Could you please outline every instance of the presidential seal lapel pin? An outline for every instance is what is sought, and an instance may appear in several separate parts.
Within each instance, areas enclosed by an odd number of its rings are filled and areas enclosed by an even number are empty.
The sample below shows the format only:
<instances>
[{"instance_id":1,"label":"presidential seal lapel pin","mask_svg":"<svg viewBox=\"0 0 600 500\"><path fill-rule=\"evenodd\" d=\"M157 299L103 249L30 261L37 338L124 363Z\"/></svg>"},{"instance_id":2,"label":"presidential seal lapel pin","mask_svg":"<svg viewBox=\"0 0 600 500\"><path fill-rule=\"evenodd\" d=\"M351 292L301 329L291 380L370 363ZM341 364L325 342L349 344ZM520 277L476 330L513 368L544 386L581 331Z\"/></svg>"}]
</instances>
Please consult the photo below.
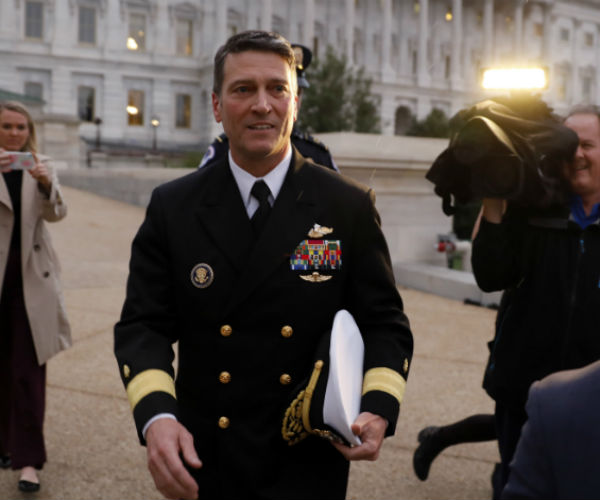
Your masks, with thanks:
<instances>
[{"instance_id":1,"label":"presidential seal lapel pin","mask_svg":"<svg viewBox=\"0 0 600 500\"><path fill-rule=\"evenodd\" d=\"M193 285L198 288L204 289L211 285L214 279L214 272L212 268L208 264L204 263L199 263L193 267L190 277Z\"/></svg>"},{"instance_id":2,"label":"presidential seal lapel pin","mask_svg":"<svg viewBox=\"0 0 600 500\"><path fill-rule=\"evenodd\" d=\"M311 229L308 234L309 237L315 239L321 238L324 236L333 232L333 228L331 228L319 225L320 224L315 223Z\"/></svg>"}]
</instances>

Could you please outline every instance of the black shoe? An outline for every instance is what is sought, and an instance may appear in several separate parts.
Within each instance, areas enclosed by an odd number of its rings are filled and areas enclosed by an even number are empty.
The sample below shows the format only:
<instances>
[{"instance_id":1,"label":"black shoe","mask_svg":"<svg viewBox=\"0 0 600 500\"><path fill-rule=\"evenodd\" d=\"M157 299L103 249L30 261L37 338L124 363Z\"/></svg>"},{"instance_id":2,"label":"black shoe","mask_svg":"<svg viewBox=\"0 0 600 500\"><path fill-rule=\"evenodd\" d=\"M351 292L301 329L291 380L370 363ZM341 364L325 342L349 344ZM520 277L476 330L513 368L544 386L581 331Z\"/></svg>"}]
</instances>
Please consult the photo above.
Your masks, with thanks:
<instances>
[{"instance_id":1,"label":"black shoe","mask_svg":"<svg viewBox=\"0 0 600 500\"><path fill-rule=\"evenodd\" d=\"M430 466L435 458L444 448L438 441L438 437L439 427L434 426L430 426L421 430L418 435L417 438L420 444L415 451L413 457L413 467L416 475L421 481L425 481L428 477Z\"/></svg>"},{"instance_id":2,"label":"black shoe","mask_svg":"<svg viewBox=\"0 0 600 500\"><path fill-rule=\"evenodd\" d=\"M22 479L18 481L18 489L23 492L35 492L39 491L40 487L39 483L32 482Z\"/></svg>"},{"instance_id":3,"label":"black shoe","mask_svg":"<svg viewBox=\"0 0 600 500\"><path fill-rule=\"evenodd\" d=\"M1 455L0 458L0 468L5 469L7 469L11 467L12 463L11 457L8 455Z\"/></svg>"}]
</instances>

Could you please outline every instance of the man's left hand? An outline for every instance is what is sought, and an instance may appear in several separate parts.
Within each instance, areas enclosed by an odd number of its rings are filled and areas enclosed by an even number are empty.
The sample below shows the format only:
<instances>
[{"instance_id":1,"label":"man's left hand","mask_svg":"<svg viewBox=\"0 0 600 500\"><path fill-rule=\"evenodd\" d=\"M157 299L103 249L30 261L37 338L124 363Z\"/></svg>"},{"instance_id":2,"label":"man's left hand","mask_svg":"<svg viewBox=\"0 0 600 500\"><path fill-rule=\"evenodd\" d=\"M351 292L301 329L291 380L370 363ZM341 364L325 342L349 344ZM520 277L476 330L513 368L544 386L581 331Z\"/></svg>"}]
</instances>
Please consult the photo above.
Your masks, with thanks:
<instances>
[{"instance_id":1,"label":"man's left hand","mask_svg":"<svg viewBox=\"0 0 600 500\"><path fill-rule=\"evenodd\" d=\"M332 443L348 461L359 460L365 460L374 461L378 458L388 424L387 420L380 416L367 412L362 412L351 426L351 431L361 439L361 444L357 446L351 447L333 442Z\"/></svg>"}]
</instances>

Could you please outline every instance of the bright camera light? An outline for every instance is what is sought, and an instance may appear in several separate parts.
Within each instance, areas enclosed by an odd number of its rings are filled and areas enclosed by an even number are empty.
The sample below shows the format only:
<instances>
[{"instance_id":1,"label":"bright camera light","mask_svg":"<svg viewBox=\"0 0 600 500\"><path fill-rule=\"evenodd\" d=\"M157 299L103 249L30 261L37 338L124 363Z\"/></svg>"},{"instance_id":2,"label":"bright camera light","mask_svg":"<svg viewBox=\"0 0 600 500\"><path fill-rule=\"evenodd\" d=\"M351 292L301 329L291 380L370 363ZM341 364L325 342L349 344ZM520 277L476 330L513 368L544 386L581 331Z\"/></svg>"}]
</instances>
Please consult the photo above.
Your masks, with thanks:
<instances>
[{"instance_id":1,"label":"bright camera light","mask_svg":"<svg viewBox=\"0 0 600 500\"><path fill-rule=\"evenodd\" d=\"M547 88L548 82L546 71L542 68L507 68L505 69L488 69L483 71L482 88L487 89L522 90L539 90Z\"/></svg>"}]
</instances>

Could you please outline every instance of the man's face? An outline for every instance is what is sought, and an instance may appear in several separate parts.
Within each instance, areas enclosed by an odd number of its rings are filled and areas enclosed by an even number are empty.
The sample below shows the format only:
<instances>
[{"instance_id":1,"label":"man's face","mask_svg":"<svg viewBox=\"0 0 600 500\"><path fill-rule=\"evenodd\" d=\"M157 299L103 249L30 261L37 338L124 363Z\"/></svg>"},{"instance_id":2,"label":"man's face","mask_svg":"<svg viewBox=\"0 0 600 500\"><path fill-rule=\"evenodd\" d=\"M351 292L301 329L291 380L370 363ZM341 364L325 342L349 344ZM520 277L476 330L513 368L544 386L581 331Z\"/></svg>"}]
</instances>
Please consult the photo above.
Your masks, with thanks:
<instances>
[{"instance_id":1,"label":"man's face","mask_svg":"<svg viewBox=\"0 0 600 500\"><path fill-rule=\"evenodd\" d=\"M293 86L292 71L286 61L275 53L251 50L227 55L224 65L224 77L220 97L213 93L212 98L214 115L217 122L221 122L228 139L233 158L241 167L255 173L257 164L268 172L284 158L288 146L292 129L297 113L297 99Z\"/></svg>"},{"instance_id":2,"label":"man's face","mask_svg":"<svg viewBox=\"0 0 600 500\"><path fill-rule=\"evenodd\" d=\"M566 176L574 193L584 197L596 196L600 195L600 121L596 115L587 113L572 115L565 120L564 124L576 132L579 138L579 144L573 162L566 166Z\"/></svg>"}]
</instances>

